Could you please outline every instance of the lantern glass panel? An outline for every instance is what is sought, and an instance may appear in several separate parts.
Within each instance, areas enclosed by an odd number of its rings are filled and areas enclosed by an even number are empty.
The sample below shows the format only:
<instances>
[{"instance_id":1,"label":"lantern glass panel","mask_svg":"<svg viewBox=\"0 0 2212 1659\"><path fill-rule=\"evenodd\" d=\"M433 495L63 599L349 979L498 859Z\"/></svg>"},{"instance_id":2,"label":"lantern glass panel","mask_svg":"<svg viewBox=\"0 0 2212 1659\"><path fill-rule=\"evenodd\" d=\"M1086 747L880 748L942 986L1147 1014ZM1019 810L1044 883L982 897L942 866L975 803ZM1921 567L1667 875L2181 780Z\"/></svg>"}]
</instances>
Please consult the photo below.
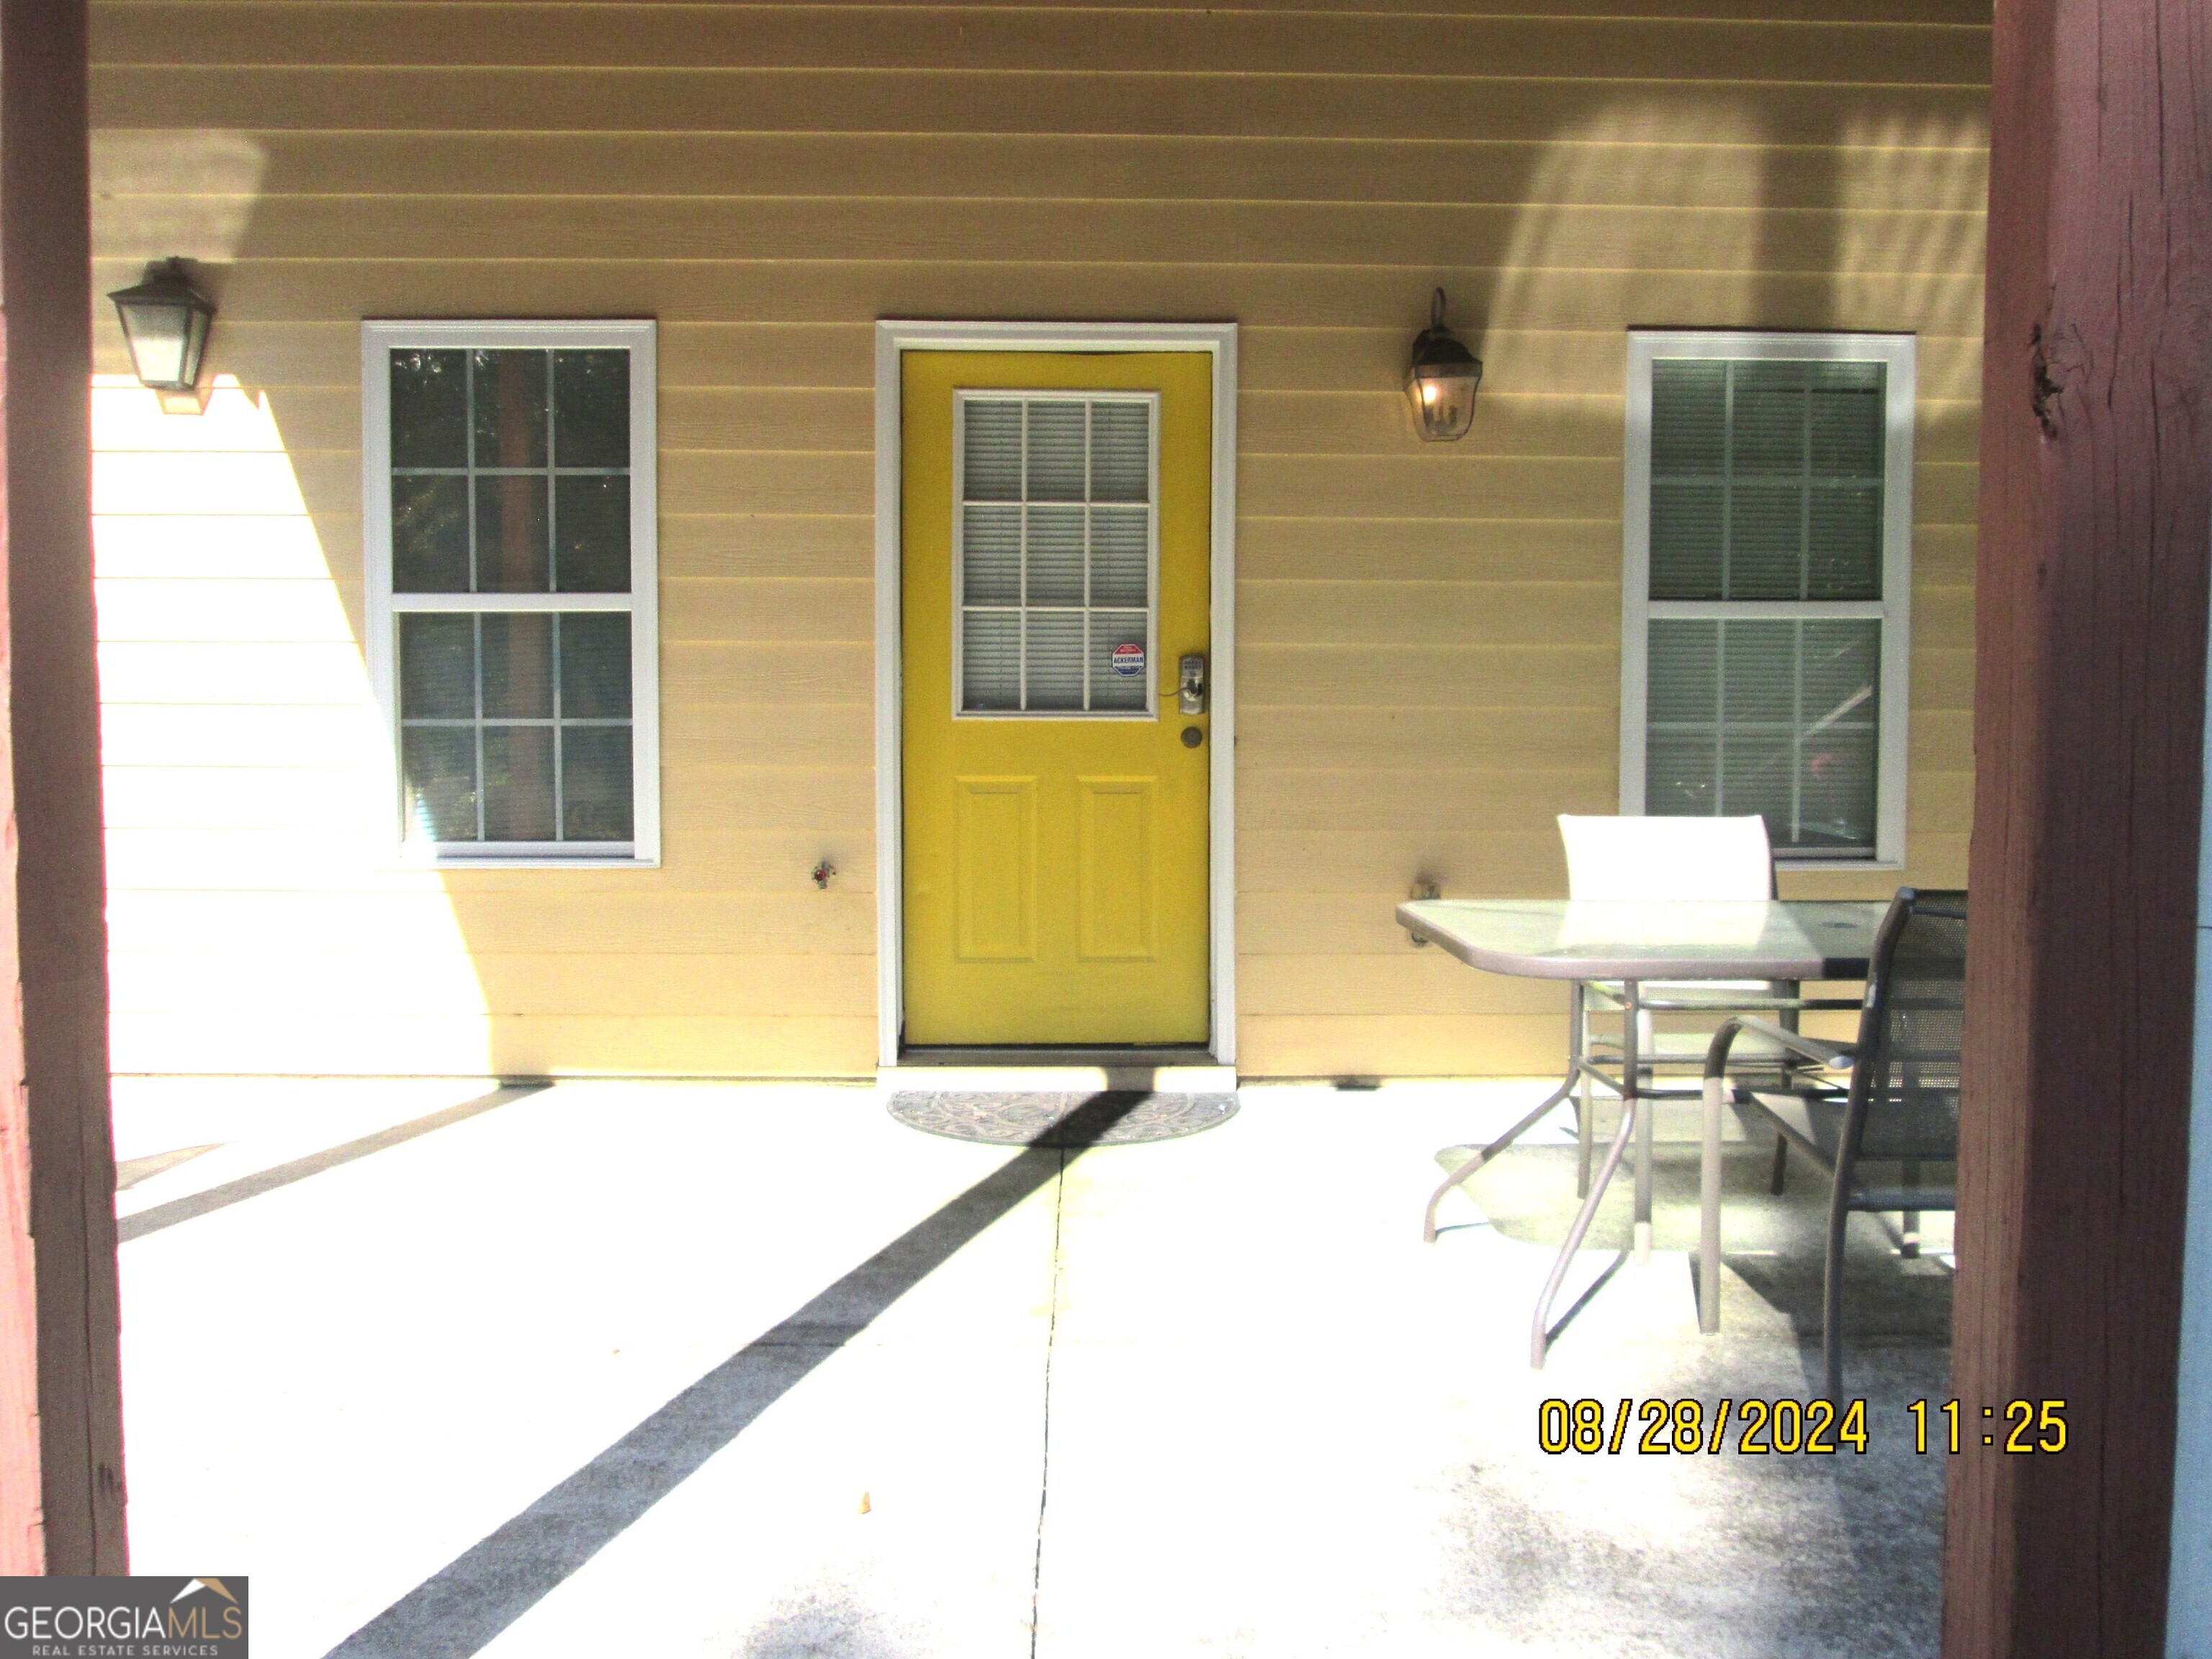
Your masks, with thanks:
<instances>
[{"instance_id":1,"label":"lantern glass panel","mask_svg":"<svg viewBox=\"0 0 2212 1659\"><path fill-rule=\"evenodd\" d=\"M140 284L111 293L132 360L134 373L143 385L157 391L189 391L195 387L214 307L191 283L179 258L149 264Z\"/></svg>"},{"instance_id":2,"label":"lantern glass panel","mask_svg":"<svg viewBox=\"0 0 2212 1659\"><path fill-rule=\"evenodd\" d=\"M149 386L178 389L191 384L185 378L186 358L191 346L195 313L188 306L166 301L141 301L122 307L121 314L137 379Z\"/></svg>"},{"instance_id":3,"label":"lantern glass panel","mask_svg":"<svg viewBox=\"0 0 2212 1659\"><path fill-rule=\"evenodd\" d=\"M1471 425L1477 380L1474 375L1458 368L1441 367L1418 370L1409 377L1407 388L1424 438L1433 440L1457 439L1464 434Z\"/></svg>"}]
</instances>

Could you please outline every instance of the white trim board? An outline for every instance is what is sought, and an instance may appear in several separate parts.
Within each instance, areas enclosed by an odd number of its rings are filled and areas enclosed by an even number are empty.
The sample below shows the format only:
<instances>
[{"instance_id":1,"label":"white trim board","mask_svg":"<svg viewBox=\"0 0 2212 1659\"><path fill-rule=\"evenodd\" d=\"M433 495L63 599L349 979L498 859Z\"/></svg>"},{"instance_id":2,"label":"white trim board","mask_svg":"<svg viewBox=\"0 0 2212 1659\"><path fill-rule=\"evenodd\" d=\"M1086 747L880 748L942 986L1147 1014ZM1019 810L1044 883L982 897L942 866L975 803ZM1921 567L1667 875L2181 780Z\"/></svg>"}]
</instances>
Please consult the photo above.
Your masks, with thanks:
<instances>
[{"instance_id":1,"label":"white trim board","mask_svg":"<svg viewBox=\"0 0 2212 1659\"><path fill-rule=\"evenodd\" d=\"M1624 544L1619 811L1637 817L1644 811L1648 625L1652 617L1871 616L1882 620L1875 849L1873 859L1778 859L1780 871L1889 871L1901 868L1905 860L1909 752L1913 452L1917 388L1917 338L1914 335L1770 331L1634 330L1628 333L1624 469ZM1660 357L1883 362L1887 368L1883 507L1882 599L1862 603L1728 602L1709 605L1650 599L1649 585L1652 362Z\"/></svg>"},{"instance_id":2,"label":"white trim board","mask_svg":"<svg viewBox=\"0 0 2212 1659\"><path fill-rule=\"evenodd\" d=\"M878 1054L881 1066L898 1066L903 1031L902 687L901 653L902 356L907 351L1206 352L1212 357L1212 403L1209 814L1210 1049L1217 1063L1231 1066L1235 1061L1235 486L1237 325L1234 324L1110 324L881 320L876 329L875 586Z\"/></svg>"}]
</instances>

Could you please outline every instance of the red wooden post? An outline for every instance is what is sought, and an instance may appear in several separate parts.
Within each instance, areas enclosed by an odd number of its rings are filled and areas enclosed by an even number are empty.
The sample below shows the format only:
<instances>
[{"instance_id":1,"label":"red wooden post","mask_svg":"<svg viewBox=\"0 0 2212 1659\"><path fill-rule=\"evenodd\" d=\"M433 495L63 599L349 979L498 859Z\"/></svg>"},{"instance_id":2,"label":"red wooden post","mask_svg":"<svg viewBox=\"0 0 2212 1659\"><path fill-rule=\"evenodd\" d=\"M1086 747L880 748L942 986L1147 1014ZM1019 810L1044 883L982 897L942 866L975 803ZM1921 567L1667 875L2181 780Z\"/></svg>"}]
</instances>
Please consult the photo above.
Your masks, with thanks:
<instances>
[{"instance_id":1,"label":"red wooden post","mask_svg":"<svg viewBox=\"0 0 2212 1659\"><path fill-rule=\"evenodd\" d=\"M112 1150L108 1112L103 863L89 534L89 256L83 0L0 0L0 657L9 703L0 737L0 1573L111 1574L125 1571Z\"/></svg>"},{"instance_id":2,"label":"red wooden post","mask_svg":"<svg viewBox=\"0 0 2212 1659\"><path fill-rule=\"evenodd\" d=\"M1977 781L1954 1379L1968 1431L1948 1492L1943 1653L1950 1659L2163 1655L2189 1090L2208 568L2212 525L2212 31L2203 0L1998 0L1996 19L1977 626ZM2063 1454L2011 1456L1978 1444L2012 1400L2062 1400L2072 1439Z\"/></svg>"}]
</instances>

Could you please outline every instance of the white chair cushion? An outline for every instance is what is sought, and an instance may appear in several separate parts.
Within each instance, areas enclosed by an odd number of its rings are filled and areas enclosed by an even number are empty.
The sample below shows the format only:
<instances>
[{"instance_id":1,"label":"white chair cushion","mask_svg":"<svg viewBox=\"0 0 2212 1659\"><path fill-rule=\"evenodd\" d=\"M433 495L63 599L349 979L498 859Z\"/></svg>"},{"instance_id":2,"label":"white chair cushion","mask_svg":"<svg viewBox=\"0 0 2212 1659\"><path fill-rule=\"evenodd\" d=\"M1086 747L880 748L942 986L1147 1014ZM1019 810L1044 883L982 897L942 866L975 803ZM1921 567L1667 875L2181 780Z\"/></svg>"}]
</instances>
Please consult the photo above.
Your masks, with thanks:
<instances>
[{"instance_id":1,"label":"white chair cushion","mask_svg":"<svg viewBox=\"0 0 2212 1659\"><path fill-rule=\"evenodd\" d=\"M1772 857L1763 818L1756 816L1727 817L1559 816L1558 821L1567 859L1570 896L1577 900L1766 900L1774 896Z\"/></svg>"}]
</instances>

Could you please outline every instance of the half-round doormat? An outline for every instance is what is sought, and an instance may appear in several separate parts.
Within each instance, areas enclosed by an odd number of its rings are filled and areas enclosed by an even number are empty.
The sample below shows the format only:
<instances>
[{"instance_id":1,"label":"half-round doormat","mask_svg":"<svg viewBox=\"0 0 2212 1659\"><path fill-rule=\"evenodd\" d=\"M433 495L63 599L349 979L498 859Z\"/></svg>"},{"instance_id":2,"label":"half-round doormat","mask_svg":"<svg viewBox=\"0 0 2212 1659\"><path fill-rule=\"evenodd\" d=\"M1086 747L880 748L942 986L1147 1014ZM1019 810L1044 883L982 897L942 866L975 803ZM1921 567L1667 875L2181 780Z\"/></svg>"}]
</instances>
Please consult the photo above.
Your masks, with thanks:
<instances>
[{"instance_id":1,"label":"half-round doormat","mask_svg":"<svg viewBox=\"0 0 2212 1659\"><path fill-rule=\"evenodd\" d=\"M1236 1093L1161 1093L1133 1091L896 1091L887 1105L892 1117L911 1127L945 1137L993 1145L1065 1147L1129 1144L1182 1138L1218 1126L1234 1115L1239 1107Z\"/></svg>"}]
</instances>

